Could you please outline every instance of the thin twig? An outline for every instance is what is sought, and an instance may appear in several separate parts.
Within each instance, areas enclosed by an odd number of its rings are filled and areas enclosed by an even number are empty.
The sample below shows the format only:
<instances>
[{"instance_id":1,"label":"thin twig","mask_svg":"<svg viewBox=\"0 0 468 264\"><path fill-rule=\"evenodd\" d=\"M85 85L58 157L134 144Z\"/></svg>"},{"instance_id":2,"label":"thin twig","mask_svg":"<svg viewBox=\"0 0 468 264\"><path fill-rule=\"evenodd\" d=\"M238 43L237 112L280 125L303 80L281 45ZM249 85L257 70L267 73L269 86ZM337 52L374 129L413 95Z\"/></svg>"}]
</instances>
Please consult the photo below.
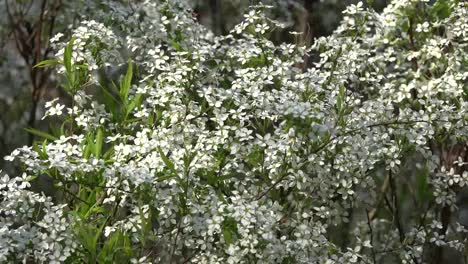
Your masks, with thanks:
<instances>
[{"instance_id":1,"label":"thin twig","mask_svg":"<svg viewBox=\"0 0 468 264\"><path fill-rule=\"evenodd\" d=\"M374 264L377 263L376 259L376 255L373 244L373 231L371 223L371 220L369 214L370 214L368 210L366 209L367 222L369 229L370 241L372 257L373 257L373 262Z\"/></svg>"},{"instance_id":2,"label":"thin twig","mask_svg":"<svg viewBox=\"0 0 468 264\"><path fill-rule=\"evenodd\" d=\"M389 174L387 174L384 180L383 184L380 189L380 196L375 207L372 210L368 211L368 216L367 214L368 219L372 222L374 219L378 210L380 207L383 201L387 191L390 184L389 178Z\"/></svg>"},{"instance_id":3,"label":"thin twig","mask_svg":"<svg viewBox=\"0 0 468 264\"><path fill-rule=\"evenodd\" d=\"M396 225L399 235L401 244L402 242L402 245L405 239L405 234L401 224L400 219L399 207L397 190L396 189L394 179L392 176L392 173L390 169L389 173L390 183L390 188L392 200L393 211L394 221Z\"/></svg>"},{"instance_id":4,"label":"thin twig","mask_svg":"<svg viewBox=\"0 0 468 264\"><path fill-rule=\"evenodd\" d=\"M392 121L373 124L368 125L348 131L345 132L341 134L337 135L334 136L325 142L323 143L311 152L310 154L315 154L321 151L325 148L332 142L337 139L341 137L351 135L364 129L382 126L399 125L409 124L422 123L430 123L430 121L426 120L403 121L397 121ZM267 194L280 183L288 176L288 174L284 174L286 175L283 175L276 181L264 192L259 195L255 200L259 200L265 196ZM434 121L440 121L446 122L439 120L431 120ZM451 121L445 121L449 123Z\"/></svg>"}]
</instances>

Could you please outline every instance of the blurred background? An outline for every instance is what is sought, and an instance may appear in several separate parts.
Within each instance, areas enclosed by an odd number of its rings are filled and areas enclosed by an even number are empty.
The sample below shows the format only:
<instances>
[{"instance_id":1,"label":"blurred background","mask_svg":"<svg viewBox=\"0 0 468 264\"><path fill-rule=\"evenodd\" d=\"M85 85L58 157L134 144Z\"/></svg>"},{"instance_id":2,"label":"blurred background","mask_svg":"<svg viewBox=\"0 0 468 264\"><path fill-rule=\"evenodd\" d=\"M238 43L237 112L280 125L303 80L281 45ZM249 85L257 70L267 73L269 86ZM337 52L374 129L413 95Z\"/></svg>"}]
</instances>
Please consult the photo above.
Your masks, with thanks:
<instances>
[{"instance_id":1,"label":"blurred background","mask_svg":"<svg viewBox=\"0 0 468 264\"><path fill-rule=\"evenodd\" d=\"M14 173L14 169L11 164L4 162L3 157L18 147L32 144L34 137L24 129L31 128L47 130L54 126L54 119L41 120L44 113L44 103L58 96L65 104L69 101L65 92L61 90L52 71L44 68L32 68L38 62L53 57L54 52L50 44L51 38L61 31L66 34L83 19L84 14L88 14L96 7L102 7L118 0L76 0L72 1L56 0L6 0L0 2L0 25L0 158L0 168L5 172ZM341 13L347 5L358 2L357 0L265 0L261 1L245 0L187 0L193 9L194 15L200 23L211 29L215 35L227 34L235 24L239 23L250 5L262 3L274 6L272 13L274 18L288 24L287 29L275 33L273 41L278 42L290 42L309 45L318 37L331 34L338 25L342 17ZM377 0L365 2L378 10L382 10L388 0ZM120 0L122 4L137 5L139 1ZM289 31L305 32L301 35L294 38Z\"/></svg>"}]
</instances>

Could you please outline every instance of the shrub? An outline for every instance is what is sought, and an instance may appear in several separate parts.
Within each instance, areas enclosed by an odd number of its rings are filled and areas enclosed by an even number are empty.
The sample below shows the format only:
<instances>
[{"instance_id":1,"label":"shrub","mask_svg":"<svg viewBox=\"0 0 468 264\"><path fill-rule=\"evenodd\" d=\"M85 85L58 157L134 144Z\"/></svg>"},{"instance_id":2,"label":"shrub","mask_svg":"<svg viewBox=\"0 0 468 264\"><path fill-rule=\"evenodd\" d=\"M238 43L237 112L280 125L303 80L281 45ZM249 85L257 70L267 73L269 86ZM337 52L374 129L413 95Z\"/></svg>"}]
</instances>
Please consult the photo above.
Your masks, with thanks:
<instances>
[{"instance_id":1,"label":"shrub","mask_svg":"<svg viewBox=\"0 0 468 264\"><path fill-rule=\"evenodd\" d=\"M48 103L46 116L63 115L64 124L52 134L33 130L45 141L18 149L5 159L21 161L24 177L14 178L3 176L1 183L1 238L2 261L34 260L52 262L131 263L356 263L418 263L441 260L447 247L463 252L467 229L452 217L458 211L456 196L468 182L466 138L468 134L467 75L468 5L457 1L394 1L379 14L360 3L346 8L344 21L332 36L318 39L311 48L285 43L273 43L267 37L283 24L268 18L268 6L253 6L240 24L225 36L215 36L197 23L183 1L144 1L135 10L115 3L107 7L110 14L91 17L76 27L66 42L56 41L57 59L41 62L38 67L56 66L63 79L62 85L74 99L71 107L62 106L57 100ZM52 198L29 190L29 185L44 177L54 182L56 191ZM304 70L301 64L307 56L318 57L313 66ZM114 79L115 71L124 74Z\"/></svg>"}]
</instances>

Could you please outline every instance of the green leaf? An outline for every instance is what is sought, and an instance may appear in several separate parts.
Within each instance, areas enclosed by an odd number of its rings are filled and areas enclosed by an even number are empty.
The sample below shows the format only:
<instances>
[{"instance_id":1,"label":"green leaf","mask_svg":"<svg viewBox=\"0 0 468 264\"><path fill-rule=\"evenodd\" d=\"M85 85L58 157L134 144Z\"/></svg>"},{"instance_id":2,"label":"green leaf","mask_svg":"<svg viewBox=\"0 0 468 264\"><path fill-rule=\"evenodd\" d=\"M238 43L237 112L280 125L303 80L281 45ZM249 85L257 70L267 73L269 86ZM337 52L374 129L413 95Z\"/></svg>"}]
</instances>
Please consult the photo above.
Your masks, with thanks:
<instances>
[{"instance_id":1,"label":"green leaf","mask_svg":"<svg viewBox=\"0 0 468 264\"><path fill-rule=\"evenodd\" d=\"M175 175L165 175L167 176L158 177L156 180L157 182L161 182L175 177Z\"/></svg>"},{"instance_id":2,"label":"green leaf","mask_svg":"<svg viewBox=\"0 0 468 264\"><path fill-rule=\"evenodd\" d=\"M61 63L57 60L53 59L48 59L50 60L45 60L40 62L33 67L34 68L40 68L44 67L53 66L60 64Z\"/></svg>"},{"instance_id":3,"label":"green leaf","mask_svg":"<svg viewBox=\"0 0 468 264\"><path fill-rule=\"evenodd\" d=\"M46 149L47 140L44 140L41 148L38 143L34 143L33 146L34 152L35 150L37 154L38 153L40 159L44 160L48 158L47 152Z\"/></svg>"},{"instance_id":4,"label":"green leaf","mask_svg":"<svg viewBox=\"0 0 468 264\"><path fill-rule=\"evenodd\" d=\"M222 229L224 240L225 240L227 244L231 244L235 242L238 238L238 234L237 223L234 218L226 218L223 222Z\"/></svg>"},{"instance_id":5,"label":"green leaf","mask_svg":"<svg viewBox=\"0 0 468 264\"><path fill-rule=\"evenodd\" d=\"M39 130L32 128L25 128L25 132L26 131L32 134L46 139L53 140L53 141L58 139L58 138L54 136Z\"/></svg>"},{"instance_id":6,"label":"green leaf","mask_svg":"<svg viewBox=\"0 0 468 264\"><path fill-rule=\"evenodd\" d=\"M174 40L173 39L169 39L169 43L177 50L175 51L182 51L182 48L180 44Z\"/></svg>"},{"instance_id":7,"label":"green leaf","mask_svg":"<svg viewBox=\"0 0 468 264\"><path fill-rule=\"evenodd\" d=\"M264 55L262 54L257 57L253 57L242 66L244 68L255 68L263 66L266 64L266 59Z\"/></svg>"},{"instance_id":8,"label":"green leaf","mask_svg":"<svg viewBox=\"0 0 468 264\"><path fill-rule=\"evenodd\" d=\"M25 181L30 182L34 180L39 176L37 175L32 175L34 176L30 176L25 179Z\"/></svg>"},{"instance_id":9,"label":"green leaf","mask_svg":"<svg viewBox=\"0 0 468 264\"><path fill-rule=\"evenodd\" d=\"M33 148L36 152L37 153L38 153L40 159L45 160L49 157L48 156L46 152L44 152L40 147L39 149L39 145L35 144L34 144Z\"/></svg>"},{"instance_id":10,"label":"green leaf","mask_svg":"<svg viewBox=\"0 0 468 264\"><path fill-rule=\"evenodd\" d=\"M341 86L340 85L339 92L337 99L337 107L338 113L341 113L342 111L344 98L345 94L344 88L345 87Z\"/></svg>"},{"instance_id":11,"label":"green leaf","mask_svg":"<svg viewBox=\"0 0 468 264\"><path fill-rule=\"evenodd\" d=\"M121 235L120 230L118 230L113 233L110 236L104 245L98 256L98 259L103 263L111 263L113 260L115 252L115 248L116 248L119 241L121 241Z\"/></svg>"},{"instance_id":12,"label":"green leaf","mask_svg":"<svg viewBox=\"0 0 468 264\"><path fill-rule=\"evenodd\" d=\"M102 232L107 223L109 218L111 217L109 215L98 228L97 231L94 236L94 240L93 240L95 245L97 245L97 244L99 240L99 238L102 234Z\"/></svg>"},{"instance_id":13,"label":"green leaf","mask_svg":"<svg viewBox=\"0 0 468 264\"><path fill-rule=\"evenodd\" d=\"M103 92L104 103L107 110L112 113L112 115L115 119L117 116L118 110L118 106L119 102L117 100L108 89L106 86L102 85L101 84L101 89Z\"/></svg>"},{"instance_id":14,"label":"green leaf","mask_svg":"<svg viewBox=\"0 0 468 264\"><path fill-rule=\"evenodd\" d=\"M123 233L119 230L117 230L111 234L103 246L98 255L99 263L129 263L133 253L130 247L131 243L129 236Z\"/></svg>"},{"instance_id":15,"label":"green leaf","mask_svg":"<svg viewBox=\"0 0 468 264\"><path fill-rule=\"evenodd\" d=\"M145 215L141 207L139 205L138 209L141 221L142 230L142 235L146 235L150 233L151 231L152 224L151 221L151 214L152 213L148 212L148 217L145 217Z\"/></svg>"},{"instance_id":16,"label":"green leaf","mask_svg":"<svg viewBox=\"0 0 468 264\"><path fill-rule=\"evenodd\" d=\"M127 113L130 113L133 109L141 104L142 96L142 94L137 94L133 99L128 106Z\"/></svg>"},{"instance_id":17,"label":"green leaf","mask_svg":"<svg viewBox=\"0 0 468 264\"><path fill-rule=\"evenodd\" d=\"M158 146L157 149L162 159L165 164L170 170L170 171L176 175L177 175L177 173L175 169L174 165L169 159L163 152L161 148L161 147Z\"/></svg>"},{"instance_id":18,"label":"green leaf","mask_svg":"<svg viewBox=\"0 0 468 264\"><path fill-rule=\"evenodd\" d=\"M120 91L116 84L112 79L111 82L112 86L111 87L113 88L116 93L120 93ZM111 89L108 90L111 91Z\"/></svg>"},{"instance_id":19,"label":"green leaf","mask_svg":"<svg viewBox=\"0 0 468 264\"><path fill-rule=\"evenodd\" d=\"M94 147L94 154L96 158L99 158L101 156L103 141L103 131L102 127L100 127L97 129L96 140Z\"/></svg>"},{"instance_id":20,"label":"green leaf","mask_svg":"<svg viewBox=\"0 0 468 264\"><path fill-rule=\"evenodd\" d=\"M215 170L201 169L199 169L196 173L197 176L201 178L200 179L205 181L210 185L216 187L217 187L221 180L222 182L223 178L223 177L218 176Z\"/></svg>"},{"instance_id":21,"label":"green leaf","mask_svg":"<svg viewBox=\"0 0 468 264\"><path fill-rule=\"evenodd\" d=\"M155 120L155 114L152 112L151 112L148 117L147 121L147 125L150 126L154 124Z\"/></svg>"},{"instance_id":22,"label":"green leaf","mask_svg":"<svg viewBox=\"0 0 468 264\"><path fill-rule=\"evenodd\" d=\"M47 140L44 140L42 144L42 152L41 150L40 158L44 159L44 160L48 158L47 151Z\"/></svg>"},{"instance_id":23,"label":"green leaf","mask_svg":"<svg viewBox=\"0 0 468 264\"><path fill-rule=\"evenodd\" d=\"M72 64L71 60L73 47L74 37L72 37L69 42L64 51L64 57L63 61L67 72L70 73L72 72L71 67L72 69Z\"/></svg>"},{"instance_id":24,"label":"green leaf","mask_svg":"<svg viewBox=\"0 0 468 264\"><path fill-rule=\"evenodd\" d=\"M94 155L94 148L95 150L94 143L94 133L91 131L90 131L86 138L84 152L83 154L84 158L88 159L93 152Z\"/></svg>"},{"instance_id":25,"label":"green leaf","mask_svg":"<svg viewBox=\"0 0 468 264\"><path fill-rule=\"evenodd\" d=\"M430 10L430 14L436 19L444 19L450 16L450 15L452 11L452 6L451 6L454 1L444 0L437 0L432 6Z\"/></svg>"},{"instance_id":26,"label":"green leaf","mask_svg":"<svg viewBox=\"0 0 468 264\"><path fill-rule=\"evenodd\" d=\"M223 229L223 234L224 240L225 240L227 244L232 244L234 241L232 234L229 229Z\"/></svg>"},{"instance_id":27,"label":"green leaf","mask_svg":"<svg viewBox=\"0 0 468 264\"><path fill-rule=\"evenodd\" d=\"M97 244L95 240L96 233L97 229L95 226L88 224L83 223L79 223L75 226L76 238L77 238L79 243L87 252L89 263L95 263L97 250Z\"/></svg>"},{"instance_id":28,"label":"green leaf","mask_svg":"<svg viewBox=\"0 0 468 264\"><path fill-rule=\"evenodd\" d=\"M122 82L121 83L121 88L120 93L122 101L126 102L128 97L130 86L131 88L131 83L133 74L133 70L132 63L129 59L127 70L127 71Z\"/></svg>"},{"instance_id":29,"label":"green leaf","mask_svg":"<svg viewBox=\"0 0 468 264\"><path fill-rule=\"evenodd\" d=\"M430 193L427 178L429 174L429 172L425 166L423 169L417 171L416 179L417 189L417 194L418 200L421 204L425 202L426 202L432 198L431 191Z\"/></svg>"},{"instance_id":30,"label":"green leaf","mask_svg":"<svg viewBox=\"0 0 468 264\"><path fill-rule=\"evenodd\" d=\"M106 210L102 207L96 204L94 204L94 205L90 207L84 215L84 219L87 219L93 215L97 214L98 213L104 213L105 211Z\"/></svg>"},{"instance_id":31,"label":"green leaf","mask_svg":"<svg viewBox=\"0 0 468 264\"><path fill-rule=\"evenodd\" d=\"M75 67L83 70L88 70L89 69L88 65L84 64L75 64Z\"/></svg>"}]
</instances>

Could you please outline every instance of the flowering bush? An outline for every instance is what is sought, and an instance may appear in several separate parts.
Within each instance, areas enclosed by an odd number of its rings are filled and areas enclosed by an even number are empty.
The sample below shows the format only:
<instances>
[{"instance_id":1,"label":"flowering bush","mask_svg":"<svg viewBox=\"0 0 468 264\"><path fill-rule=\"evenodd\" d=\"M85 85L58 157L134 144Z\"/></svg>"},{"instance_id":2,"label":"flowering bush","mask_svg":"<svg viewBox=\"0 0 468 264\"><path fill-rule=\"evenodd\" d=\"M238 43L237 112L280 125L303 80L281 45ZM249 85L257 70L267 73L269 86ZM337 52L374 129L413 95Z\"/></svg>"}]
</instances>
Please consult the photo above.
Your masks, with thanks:
<instances>
[{"instance_id":1,"label":"flowering bush","mask_svg":"<svg viewBox=\"0 0 468 264\"><path fill-rule=\"evenodd\" d=\"M359 4L348 7L342 24L331 36L318 39L311 48L284 43L278 44L268 41L268 36L283 25L265 15L268 6L253 6L242 23L234 27L228 35L217 37L197 23L184 1L143 1L136 9L128 9L115 2L81 23L66 42L63 35L56 36L57 59L42 62L37 67L56 66L63 79L62 85L73 98L72 107L65 107L56 101L48 102L46 116L63 115L65 121L55 134L33 131L45 139L33 146L17 149L5 159L21 161L25 175L19 178L2 177L0 188L0 228L2 261L27 261L95 263L381 263L385 262L404 263L441 262L447 247L463 252L467 230L457 219L457 195L468 183L466 138L468 134L467 46L468 42L468 4L456 1L394 1L380 14ZM48 178L56 188L53 198L31 191L38 178ZM314 67L304 70L298 67L307 55L319 58ZM124 74L115 79L115 72Z\"/></svg>"}]
</instances>

